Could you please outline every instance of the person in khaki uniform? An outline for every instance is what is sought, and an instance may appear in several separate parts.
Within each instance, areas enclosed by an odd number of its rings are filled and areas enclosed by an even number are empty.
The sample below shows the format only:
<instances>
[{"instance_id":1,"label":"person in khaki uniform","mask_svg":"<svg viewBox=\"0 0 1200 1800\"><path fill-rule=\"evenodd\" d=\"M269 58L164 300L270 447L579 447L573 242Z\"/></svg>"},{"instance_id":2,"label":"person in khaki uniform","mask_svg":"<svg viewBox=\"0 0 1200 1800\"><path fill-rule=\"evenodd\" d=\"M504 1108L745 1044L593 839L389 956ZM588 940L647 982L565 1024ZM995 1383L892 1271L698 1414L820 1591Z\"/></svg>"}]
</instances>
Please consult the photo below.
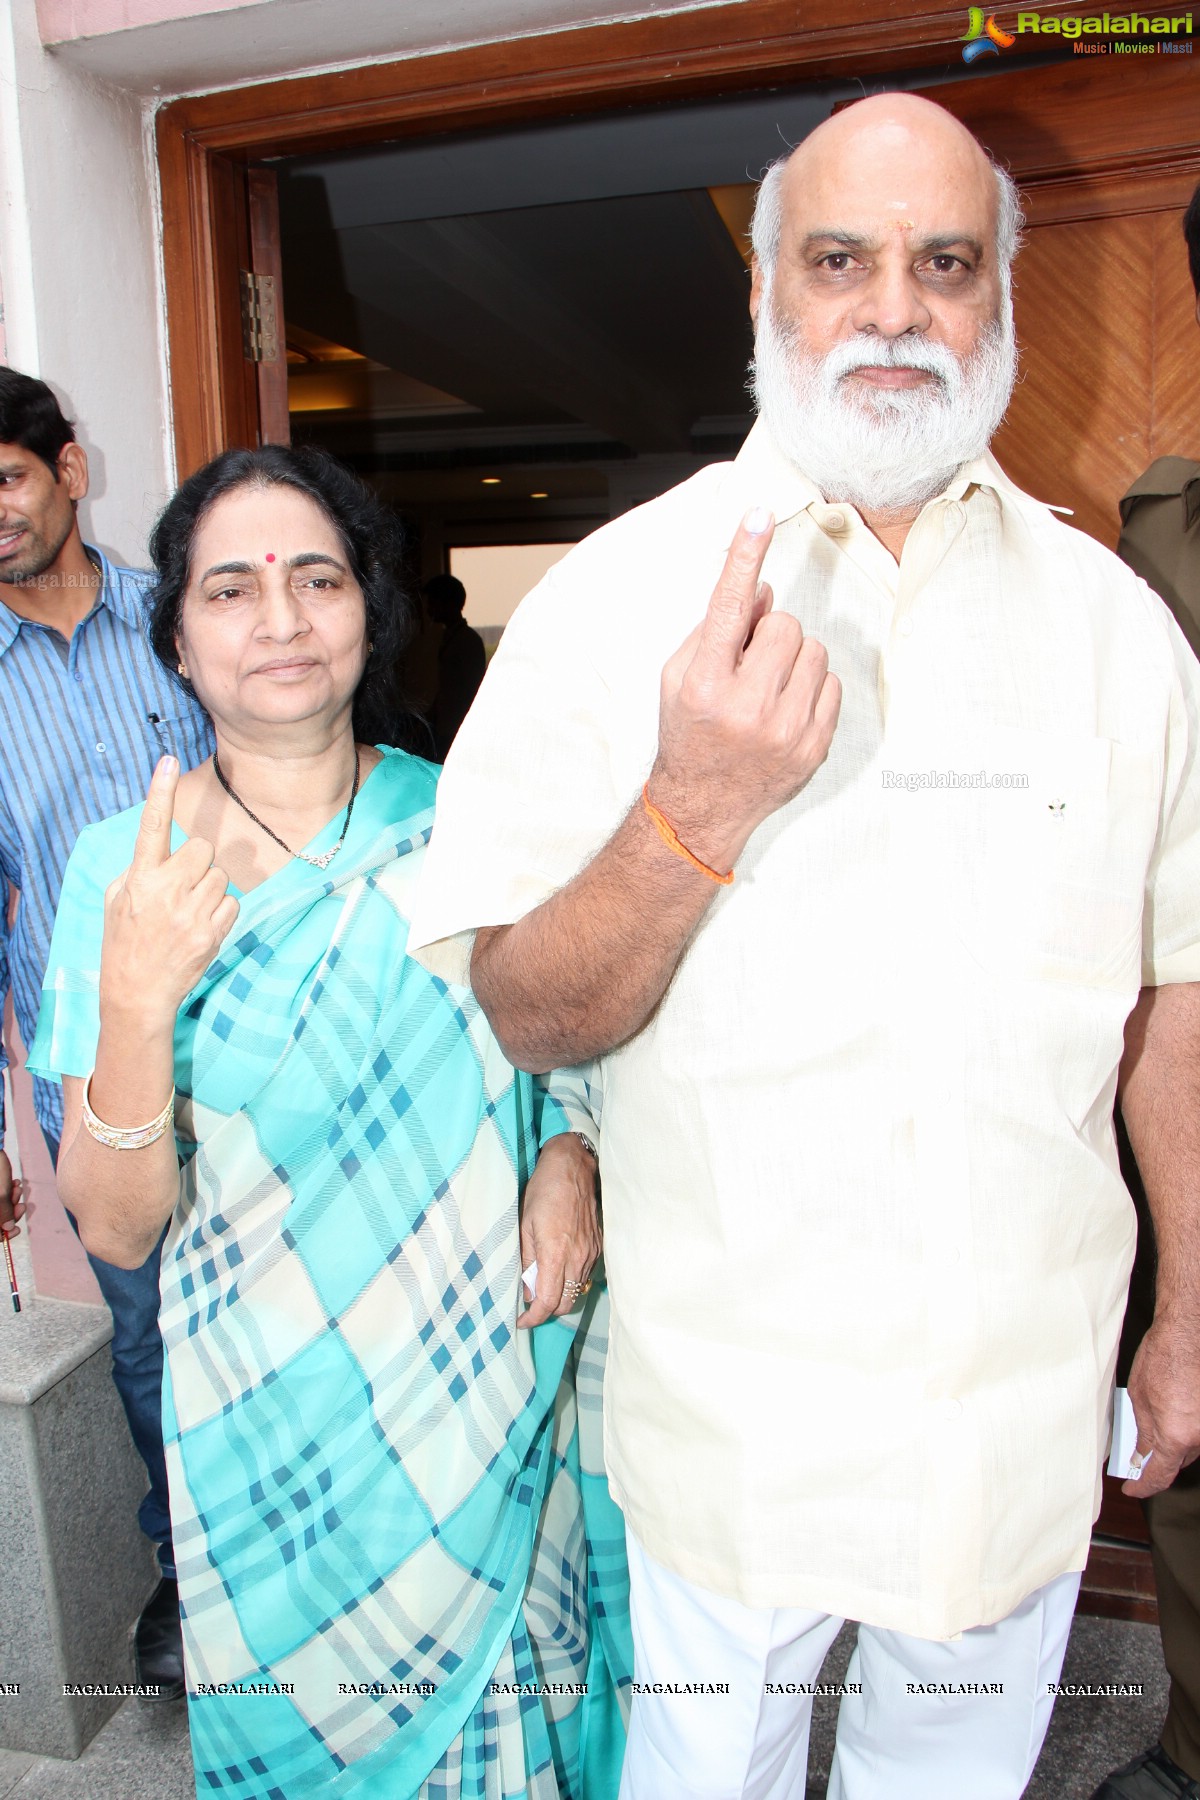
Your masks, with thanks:
<instances>
[{"instance_id":1,"label":"person in khaki uniform","mask_svg":"<svg viewBox=\"0 0 1200 1800\"><path fill-rule=\"evenodd\" d=\"M1157 1586L1163 1650L1171 1680L1170 1701L1160 1741L1106 1778L1092 1800L1200 1800L1200 1460L1181 1470L1170 1488L1145 1502ZM1167 602L1194 652L1200 657L1200 462L1174 456L1157 459L1132 485L1120 503L1122 530L1117 552ZM1156 1259L1153 1228L1136 1163L1118 1115L1118 1134L1122 1172L1138 1206L1138 1247L1121 1345L1118 1379L1123 1382L1154 1313ZM1182 221L1200 322L1200 190L1198 186Z\"/></svg>"},{"instance_id":2,"label":"person in khaki uniform","mask_svg":"<svg viewBox=\"0 0 1200 1800\"><path fill-rule=\"evenodd\" d=\"M1156 460L1131 486L1120 504L1122 531L1117 550L1125 562L1166 600L1195 653L1200 657L1200 462L1170 455ZM1190 251L1194 279L1200 282L1200 206L1194 197L1186 215L1191 233ZM1200 324L1200 297L1197 298L1197 319Z\"/></svg>"}]
</instances>

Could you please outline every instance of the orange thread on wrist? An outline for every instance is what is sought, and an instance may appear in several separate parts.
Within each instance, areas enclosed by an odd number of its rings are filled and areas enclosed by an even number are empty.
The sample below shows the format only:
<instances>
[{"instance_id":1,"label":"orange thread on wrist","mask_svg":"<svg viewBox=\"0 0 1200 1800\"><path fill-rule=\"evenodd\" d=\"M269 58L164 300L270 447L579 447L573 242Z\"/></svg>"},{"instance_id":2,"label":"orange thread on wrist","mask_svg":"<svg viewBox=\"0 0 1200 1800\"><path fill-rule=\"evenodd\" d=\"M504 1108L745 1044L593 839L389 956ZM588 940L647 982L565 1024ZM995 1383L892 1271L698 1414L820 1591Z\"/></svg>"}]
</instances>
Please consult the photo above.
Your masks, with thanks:
<instances>
[{"instance_id":1,"label":"orange thread on wrist","mask_svg":"<svg viewBox=\"0 0 1200 1800\"><path fill-rule=\"evenodd\" d=\"M711 881L723 886L733 884L734 870L721 874L695 856L680 840L674 828L663 814L650 800L647 783L643 788L642 799L644 809L664 844L674 853Z\"/></svg>"}]
</instances>

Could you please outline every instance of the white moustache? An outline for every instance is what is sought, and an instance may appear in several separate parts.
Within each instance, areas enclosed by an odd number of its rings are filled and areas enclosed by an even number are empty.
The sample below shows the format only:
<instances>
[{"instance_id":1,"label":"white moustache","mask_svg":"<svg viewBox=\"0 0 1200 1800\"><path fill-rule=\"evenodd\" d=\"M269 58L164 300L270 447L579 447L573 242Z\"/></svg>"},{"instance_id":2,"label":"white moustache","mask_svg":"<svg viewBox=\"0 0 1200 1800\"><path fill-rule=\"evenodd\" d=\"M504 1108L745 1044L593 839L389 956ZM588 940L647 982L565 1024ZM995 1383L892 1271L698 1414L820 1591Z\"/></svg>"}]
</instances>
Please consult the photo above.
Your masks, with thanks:
<instances>
[{"instance_id":1,"label":"white moustache","mask_svg":"<svg viewBox=\"0 0 1200 1800\"><path fill-rule=\"evenodd\" d=\"M784 454L814 482L828 500L843 500L863 510L896 511L924 503L942 491L957 469L982 454L1005 411L1015 377L1016 359L1010 308L982 332L972 351L960 360L946 345L916 336L890 339L860 332L834 346L824 356L807 353L792 322L779 323L768 297L759 314L753 380L759 410ZM913 368L934 377L934 383L893 389L864 383L852 391L844 387L845 378L866 368Z\"/></svg>"},{"instance_id":2,"label":"white moustache","mask_svg":"<svg viewBox=\"0 0 1200 1800\"><path fill-rule=\"evenodd\" d=\"M869 367L910 369L930 374L944 386L955 377L958 365L953 353L943 346L904 339L887 340L857 333L853 338L841 342L828 352L821 364L823 376L831 383Z\"/></svg>"}]
</instances>

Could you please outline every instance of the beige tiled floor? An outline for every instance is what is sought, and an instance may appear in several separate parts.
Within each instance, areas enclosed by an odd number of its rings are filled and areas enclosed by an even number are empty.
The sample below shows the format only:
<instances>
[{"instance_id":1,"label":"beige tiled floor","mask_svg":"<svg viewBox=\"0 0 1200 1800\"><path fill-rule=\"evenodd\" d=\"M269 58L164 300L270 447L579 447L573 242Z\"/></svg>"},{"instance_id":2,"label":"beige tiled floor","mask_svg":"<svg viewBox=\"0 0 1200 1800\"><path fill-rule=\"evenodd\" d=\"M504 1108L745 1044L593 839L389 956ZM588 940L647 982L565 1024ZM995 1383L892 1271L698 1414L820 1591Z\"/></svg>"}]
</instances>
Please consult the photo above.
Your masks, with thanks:
<instances>
[{"instance_id":1,"label":"beige tiled floor","mask_svg":"<svg viewBox=\"0 0 1200 1800\"><path fill-rule=\"evenodd\" d=\"M194 1800L195 1788L192 1775L185 1702L149 1706L133 1698L125 1703L76 1761L26 1756L0 1751L0 1800Z\"/></svg>"}]
</instances>

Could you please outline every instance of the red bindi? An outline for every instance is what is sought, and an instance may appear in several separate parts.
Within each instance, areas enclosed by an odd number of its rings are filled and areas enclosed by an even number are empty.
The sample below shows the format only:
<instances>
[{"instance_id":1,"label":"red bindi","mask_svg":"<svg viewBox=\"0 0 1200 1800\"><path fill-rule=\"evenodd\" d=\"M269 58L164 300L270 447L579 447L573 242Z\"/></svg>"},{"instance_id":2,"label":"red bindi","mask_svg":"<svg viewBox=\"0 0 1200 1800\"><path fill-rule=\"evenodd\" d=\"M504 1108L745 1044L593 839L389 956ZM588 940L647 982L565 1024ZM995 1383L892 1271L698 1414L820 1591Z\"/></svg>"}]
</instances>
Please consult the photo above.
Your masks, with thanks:
<instances>
[{"instance_id":1,"label":"red bindi","mask_svg":"<svg viewBox=\"0 0 1200 1800\"><path fill-rule=\"evenodd\" d=\"M268 563L273 563L276 559L275 554L268 552L265 557L265 561Z\"/></svg>"}]
</instances>

